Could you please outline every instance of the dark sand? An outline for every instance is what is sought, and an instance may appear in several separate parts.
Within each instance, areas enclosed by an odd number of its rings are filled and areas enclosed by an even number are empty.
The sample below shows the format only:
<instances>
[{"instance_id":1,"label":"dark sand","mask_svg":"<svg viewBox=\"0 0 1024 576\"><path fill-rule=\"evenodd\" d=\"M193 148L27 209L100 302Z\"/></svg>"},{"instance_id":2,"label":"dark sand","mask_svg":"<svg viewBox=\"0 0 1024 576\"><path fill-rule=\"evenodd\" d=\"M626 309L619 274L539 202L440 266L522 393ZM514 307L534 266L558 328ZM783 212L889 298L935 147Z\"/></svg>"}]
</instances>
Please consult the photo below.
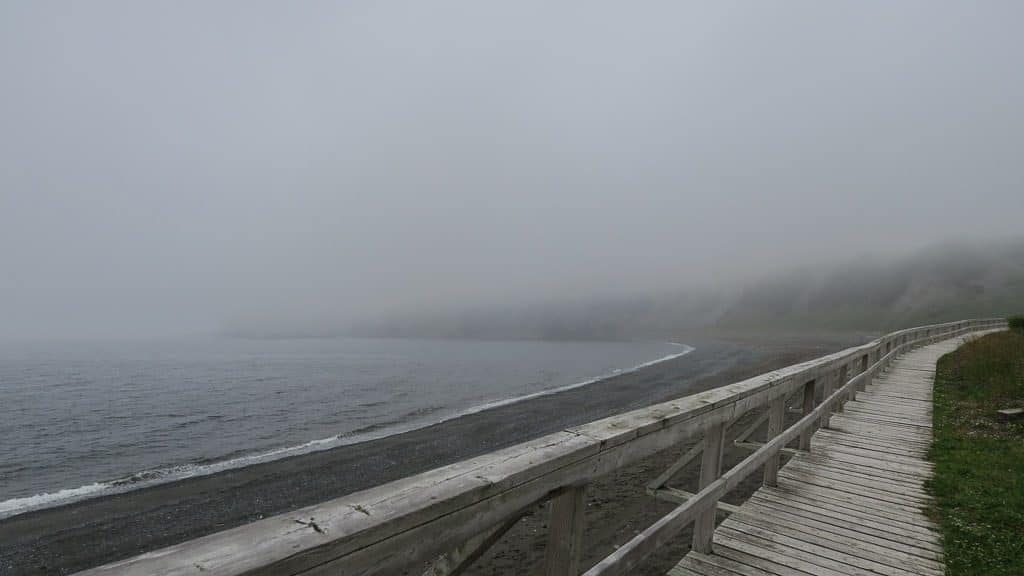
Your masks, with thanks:
<instances>
[{"instance_id":1,"label":"dark sand","mask_svg":"<svg viewBox=\"0 0 1024 576\"><path fill-rule=\"evenodd\" d=\"M585 545L582 565L584 570L592 566L673 509L677 505L651 497L645 491L646 484L665 470L694 444L689 443L652 456L633 466L599 479L587 487L587 499ZM535 507L464 573L470 576L497 575L505 576L542 574L548 529L549 509L547 503ZM663 576L691 549L692 525L684 529L671 545L661 547L630 573L636 576ZM723 470L735 465L752 452L732 446L734 436L751 424L757 415L748 415L735 424L729 431L723 463ZM740 505L762 485L762 475L755 472L724 498L724 502ZM673 477L668 484L694 493L698 491L699 458ZM796 421L799 416L787 415L787 425ZM421 571L408 571L408 575L418 575ZM758 430L762 437L764 425ZM783 464L789 456L782 456ZM726 517L719 514L719 522Z\"/></svg>"},{"instance_id":2,"label":"dark sand","mask_svg":"<svg viewBox=\"0 0 1024 576\"><path fill-rule=\"evenodd\" d=\"M833 351L865 339L854 334L828 337L788 338L772 341L730 341L692 337L679 339L695 345L697 350L681 358L565 392L493 409L395 436L215 474L20 515L0 522L0 574L66 574L316 503L630 409L702 391ZM592 484L589 488L585 564L589 566L671 509L672 505L645 495L643 485L671 463L685 447L657 455ZM542 506L521 521L471 569L470 574L536 574L543 558L547 514ZM640 574L663 574L689 547L689 534L682 535L678 545L660 550L645 566ZM697 471L693 466L681 472L674 484L692 489ZM760 478L754 478L731 497L741 499L755 488ZM726 455L727 464L740 460L748 452L732 449Z\"/></svg>"}]
</instances>

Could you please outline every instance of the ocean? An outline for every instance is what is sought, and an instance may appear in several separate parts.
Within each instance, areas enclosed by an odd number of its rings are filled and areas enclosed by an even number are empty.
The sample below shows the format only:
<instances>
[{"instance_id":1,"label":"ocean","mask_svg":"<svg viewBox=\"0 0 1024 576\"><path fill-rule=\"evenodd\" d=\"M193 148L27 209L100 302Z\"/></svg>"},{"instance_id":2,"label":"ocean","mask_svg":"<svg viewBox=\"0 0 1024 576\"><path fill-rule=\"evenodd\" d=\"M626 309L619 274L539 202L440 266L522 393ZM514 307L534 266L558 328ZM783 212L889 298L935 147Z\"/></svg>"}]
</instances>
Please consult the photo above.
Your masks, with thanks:
<instances>
[{"instance_id":1,"label":"ocean","mask_svg":"<svg viewBox=\"0 0 1024 576\"><path fill-rule=\"evenodd\" d=\"M0 343L0 518L74 501L396 434L488 408L579 386L688 353L692 348L684 344L659 342L564 342L383 339L324 339L256 340L198 337L174 340Z\"/></svg>"}]
</instances>

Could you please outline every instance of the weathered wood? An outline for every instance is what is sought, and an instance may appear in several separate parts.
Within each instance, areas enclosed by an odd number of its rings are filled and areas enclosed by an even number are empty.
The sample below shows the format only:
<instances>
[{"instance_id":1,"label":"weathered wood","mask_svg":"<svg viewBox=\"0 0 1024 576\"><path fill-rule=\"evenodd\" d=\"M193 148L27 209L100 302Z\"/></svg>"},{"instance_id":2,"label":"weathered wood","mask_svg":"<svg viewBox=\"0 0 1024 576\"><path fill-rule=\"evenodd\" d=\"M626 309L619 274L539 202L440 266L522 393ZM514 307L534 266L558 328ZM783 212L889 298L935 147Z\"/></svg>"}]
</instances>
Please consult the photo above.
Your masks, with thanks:
<instances>
[{"instance_id":1,"label":"weathered wood","mask_svg":"<svg viewBox=\"0 0 1024 576\"><path fill-rule=\"evenodd\" d=\"M720 499L726 493L734 488L755 470L763 466L787 444L797 438L800 433L814 422L829 405L824 402L811 413L767 442L763 447L743 460L686 502L653 524L586 572L585 576L592 576L628 573L647 555L670 538L695 518L704 509ZM772 401L781 420L786 404L778 401L781 396ZM827 400L831 401L848 391L844 387ZM846 386L855 386L856 381L852 380Z\"/></svg>"},{"instance_id":2,"label":"weathered wood","mask_svg":"<svg viewBox=\"0 0 1024 576\"><path fill-rule=\"evenodd\" d=\"M479 534L439 557L423 572L423 576L457 576L463 572L496 542L521 519L522 513L495 526L490 529Z\"/></svg>"},{"instance_id":3,"label":"weathered wood","mask_svg":"<svg viewBox=\"0 0 1024 576\"><path fill-rule=\"evenodd\" d=\"M762 412L758 418L753 421L750 425L734 437L734 443L738 446L742 446L754 432L764 424L769 419L769 412L767 409ZM785 403L788 406L792 397L792 396L786 398Z\"/></svg>"},{"instance_id":4,"label":"weathered wood","mask_svg":"<svg viewBox=\"0 0 1024 576\"><path fill-rule=\"evenodd\" d=\"M574 486L564 490L551 501L551 516L548 541L545 553L545 576L576 576L579 572L579 566L583 547L585 504L585 486Z\"/></svg>"},{"instance_id":5,"label":"weathered wood","mask_svg":"<svg viewBox=\"0 0 1024 576\"><path fill-rule=\"evenodd\" d=\"M825 465L818 465L799 459L793 459L787 469L791 472L797 472L814 475L826 479L833 480L891 493L924 501L929 499L925 491L910 479L900 482L894 482L890 479L885 479L865 473L861 475L855 471L839 469Z\"/></svg>"},{"instance_id":6,"label":"weathered wood","mask_svg":"<svg viewBox=\"0 0 1024 576\"><path fill-rule=\"evenodd\" d=\"M741 443L745 441L762 425L767 421L769 412L765 411L739 434L735 437L734 442L737 443Z\"/></svg>"},{"instance_id":7,"label":"weathered wood","mask_svg":"<svg viewBox=\"0 0 1024 576\"><path fill-rule=\"evenodd\" d=\"M1002 320L973 320L899 331L884 338L706 392L628 412L357 493L93 569L88 574L196 574L227 576L243 574L388 574L415 568L504 522L522 510L565 487L582 484L675 445L695 439L714 426L728 423L751 411L764 408L799 391L806 381L873 353L877 358L885 342L906 335L906 345L895 347L868 369L878 371L904 349L974 331L1002 327ZM749 456L652 527L653 545L670 537L757 468L764 464L813 422L804 418ZM601 565L631 565L651 549L648 545L623 547ZM852 415L833 420L837 432L879 428ZM880 426L888 441L921 439L910 427ZM835 393L811 413L820 420L824 408L839 407ZM856 464L863 458L847 452L836 452L828 458ZM901 402L901 398L882 393L873 399ZM853 386L839 386L837 394L851 394ZM866 385L872 374L848 382ZM931 374L916 366L913 373ZM320 531L310 527L311 517Z\"/></svg>"},{"instance_id":8,"label":"weathered wood","mask_svg":"<svg viewBox=\"0 0 1024 576\"><path fill-rule=\"evenodd\" d=\"M818 464L800 459L793 459L788 467L791 472L797 471L835 480L902 495L910 496L923 500L927 500L927 493L919 486L914 484L912 480L903 477L902 482L893 482L891 478L884 478L854 470L847 470L822 464Z\"/></svg>"},{"instance_id":9,"label":"weathered wood","mask_svg":"<svg viewBox=\"0 0 1024 576\"><path fill-rule=\"evenodd\" d=\"M782 430L785 413L785 404L779 400L775 400L769 407L769 420L766 443L777 437ZM780 459L779 453L775 453L768 457L764 467L764 484L768 486L775 486L777 482L777 475Z\"/></svg>"},{"instance_id":10,"label":"weathered wood","mask_svg":"<svg viewBox=\"0 0 1024 576\"><path fill-rule=\"evenodd\" d=\"M934 559L922 557L915 553L885 545L886 541L868 540L863 535L853 532L838 534L831 531L814 528L803 522L793 522L774 515L769 516L743 511L733 517L728 526L750 533L763 536L767 533L784 534L783 538L792 537L792 541L796 540L821 546L834 551L847 552L852 558L871 559L892 569L912 569L914 574L943 574L943 565Z\"/></svg>"},{"instance_id":11,"label":"weathered wood","mask_svg":"<svg viewBox=\"0 0 1024 576\"><path fill-rule=\"evenodd\" d=\"M720 477L723 453L725 425L719 425L708 430L703 441L704 446L699 481L699 486L702 490ZM714 532L717 502L712 502L709 507L698 515L695 522L692 548L698 552L711 553L711 540Z\"/></svg>"},{"instance_id":12,"label":"weathered wood","mask_svg":"<svg viewBox=\"0 0 1024 576\"><path fill-rule=\"evenodd\" d=\"M842 389L849 380L851 375L854 371L850 369L853 363L845 362L841 367L842 377L837 386L838 389ZM837 401L833 410L832 411L833 414L844 412L844 407L847 401L853 397L847 396L842 398Z\"/></svg>"},{"instance_id":13,"label":"weathered wood","mask_svg":"<svg viewBox=\"0 0 1024 576\"><path fill-rule=\"evenodd\" d=\"M694 497L695 493L669 486L665 486L650 494L665 501L682 504ZM716 505L717 512L719 516L725 516L740 508L735 505L719 501Z\"/></svg>"},{"instance_id":14,"label":"weathered wood","mask_svg":"<svg viewBox=\"0 0 1024 576\"><path fill-rule=\"evenodd\" d=\"M837 431L821 431L812 440L812 447L816 439L840 445L872 447L876 449L892 451L896 453L903 453L914 456L920 456L928 451L929 446L926 442L892 441L880 437L874 441L868 439L841 433Z\"/></svg>"},{"instance_id":15,"label":"weathered wood","mask_svg":"<svg viewBox=\"0 0 1024 576\"><path fill-rule=\"evenodd\" d=\"M841 369L838 368L825 374L822 386L822 394L824 398L829 397L835 389L839 382ZM835 411L835 406L833 406L825 412L819 425L819 429L823 428L827 429L829 425L831 414Z\"/></svg>"},{"instance_id":16,"label":"weathered wood","mask_svg":"<svg viewBox=\"0 0 1024 576\"><path fill-rule=\"evenodd\" d=\"M813 574L915 576L942 576L945 571L940 540L929 518L923 512L932 501L923 484L935 466L926 460L931 434L931 368L942 353L953 350L960 339L918 348L921 339L899 338L894 346L879 347L873 364L860 371L872 379L860 396L916 387L918 400L891 402L853 400L844 414L836 414L833 429L821 429L809 439L814 452L799 452L777 474L777 487L764 486L719 526L713 538L714 556L692 552L678 565L697 574L733 573L753 576ZM828 397L810 413L828 414L830 399L844 396L844 386L862 387L854 378ZM777 446L805 423L806 417L773 440ZM924 373L923 381L906 374L907 370ZM879 370L888 364L889 370L884 378Z\"/></svg>"},{"instance_id":17,"label":"weathered wood","mask_svg":"<svg viewBox=\"0 0 1024 576\"><path fill-rule=\"evenodd\" d=\"M695 553L687 557L668 572L669 576L697 575L700 576L734 576L738 573L729 570L715 562L718 557ZM683 569L687 572L676 572L677 569Z\"/></svg>"},{"instance_id":18,"label":"weathered wood","mask_svg":"<svg viewBox=\"0 0 1024 576\"><path fill-rule=\"evenodd\" d=\"M751 450L757 450L764 446L764 443L760 442L741 442L739 443L735 443L735 446L746 449ZM780 453L792 456L800 451L796 449L786 448L781 448Z\"/></svg>"},{"instance_id":19,"label":"weathered wood","mask_svg":"<svg viewBox=\"0 0 1024 576\"><path fill-rule=\"evenodd\" d=\"M798 506L758 500L751 503L746 509L755 517L764 517L772 520L850 539L857 539L883 547L937 561L942 560L942 547L927 541L919 539L919 535L903 532L893 528L878 528L867 522L859 522L855 519L845 519L841 516L830 516L817 509L812 512Z\"/></svg>"},{"instance_id":20,"label":"weathered wood","mask_svg":"<svg viewBox=\"0 0 1024 576\"><path fill-rule=\"evenodd\" d=\"M670 478L680 470L688 465L701 454L704 448L703 442L698 442L679 458L667 469L654 479L648 483L647 488L649 492L657 490L665 486Z\"/></svg>"},{"instance_id":21,"label":"weathered wood","mask_svg":"<svg viewBox=\"0 0 1024 576\"><path fill-rule=\"evenodd\" d=\"M802 413L805 416L811 413L815 408L816 380L811 380L804 384L803 392ZM801 433L799 441L799 450L810 451L811 437L816 427L812 426Z\"/></svg>"},{"instance_id":22,"label":"weathered wood","mask_svg":"<svg viewBox=\"0 0 1024 576\"><path fill-rule=\"evenodd\" d=\"M771 542L728 530L723 530L716 539L721 548L721 553L727 557L736 557L731 551L737 551L744 554L743 558L753 566L762 569L765 574L783 574L787 576L801 576L805 574L812 574L816 576L849 576L849 572L841 572L823 564L816 556L775 544ZM780 570L780 566L790 568Z\"/></svg>"},{"instance_id":23,"label":"weathered wood","mask_svg":"<svg viewBox=\"0 0 1024 576\"><path fill-rule=\"evenodd\" d=\"M903 538L912 537L923 542L938 542L937 536L926 528L915 523L908 523L902 520L875 514L865 510L852 508L828 501L812 498L806 495L789 493L767 489L763 489L750 498L754 502L767 502L795 511L802 511L824 521L837 520L858 524L899 535Z\"/></svg>"},{"instance_id":24,"label":"weathered wood","mask_svg":"<svg viewBox=\"0 0 1024 576\"><path fill-rule=\"evenodd\" d=\"M93 573L192 574L197 564L211 574L284 573L343 565L350 574L386 573L430 558L467 539L555 489L607 473L695 435L714 423L724 422L784 390L769 383L749 395L718 392L719 399L701 395L667 403L638 415L626 414L581 427L305 509L210 536L93 570ZM312 540L293 520L314 518L325 531ZM261 541L261 554L243 554L235 543ZM674 419L683 413L693 417Z\"/></svg>"},{"instance_id":25,"label":"weathered wood","mask_svg":"<svg viewBox=\"0 0 1024 576\"><path fill-rule=\"evenodd\" d=\"M730 532L734 537L748 538L770 549L776 549L794 558L798 558L821 567L848 574L851 567L889 576L908 576L914 574L933 576L943 576L943 572L918 565L914 573L886 562L889 557L878 557L873 555L868 559L853 553L848 547L841 551L828 546L829 541L814 536L794 537L787 533L773 532L730 519L723 524L722 530Z\"/></svg>"},{"instance_id":26,"label":"weathered wood","mask_svg":"<svg viewBox=\"0 0 1024 576\"><path fill-rule=\"evenodd\" d=\"M841 480L815 472L811 472L789 468L784 468L780 473L780 481L785 480L779 488L796 487L800 490L812 493L819 491L827 491L830 497L846 500L866 498L873 504L889 510L898 510L912 513L918 511L927 504L927 499L916 499L907 494L900 494L867 486L864 482Z\"/></svg>"}]
</instances>

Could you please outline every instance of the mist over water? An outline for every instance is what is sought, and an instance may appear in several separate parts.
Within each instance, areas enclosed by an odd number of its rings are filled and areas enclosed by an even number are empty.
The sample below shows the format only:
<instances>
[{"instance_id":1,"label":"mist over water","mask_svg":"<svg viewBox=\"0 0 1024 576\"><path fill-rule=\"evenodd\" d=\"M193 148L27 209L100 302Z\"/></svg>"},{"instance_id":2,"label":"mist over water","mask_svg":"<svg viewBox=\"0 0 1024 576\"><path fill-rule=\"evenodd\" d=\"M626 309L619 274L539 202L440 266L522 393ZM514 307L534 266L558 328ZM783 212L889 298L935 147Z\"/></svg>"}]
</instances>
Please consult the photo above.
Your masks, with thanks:
<instances>
[{"instance_id":1,"label":"mist over water","mask_svg":"<svg viewBox=\"0 0 1024 576\"><path fill-rule=\"evenodd\" d=\"M73 488L80 495L174 477L242 458L275 457L422 425L494 402L555 389L681 352L672 342L700 330L876 330L972 316L1013 313L1024 299L1024 161L1023 2L803 2L351 2L0 2L0 502Z\"/></svg>"}]
</instances>

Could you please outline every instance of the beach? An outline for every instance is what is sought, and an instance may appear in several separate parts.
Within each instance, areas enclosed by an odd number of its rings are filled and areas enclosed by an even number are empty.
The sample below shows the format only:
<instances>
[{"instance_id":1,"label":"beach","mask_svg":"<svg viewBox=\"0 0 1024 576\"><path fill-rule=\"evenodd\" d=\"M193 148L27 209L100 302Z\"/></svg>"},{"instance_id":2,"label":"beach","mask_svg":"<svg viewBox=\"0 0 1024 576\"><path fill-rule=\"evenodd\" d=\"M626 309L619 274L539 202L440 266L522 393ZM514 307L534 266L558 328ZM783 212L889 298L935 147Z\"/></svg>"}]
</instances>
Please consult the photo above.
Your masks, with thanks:
<instances>
[{"instance_id":1,"label":"beach","mask_svg":"<svg viewBox=\"0 0 1024 576\"><path fill-rule=\"evenodd\" d=\"M576 388L467 415L435 425L379 439L169 483L18 515L0 522L0 572L7 574L66 574L306 506L511 445L565 428L664 400L692 394L833 351L864 339L855 334L829 336L774 338L709 338L697 335L680 335L680 341L693 343L696 350L687 355ZM588 491L588 526L585 564L608 553L673 506L644 494L643 485L671 463L680 451L673 449L594 483ZM470 570L474 574L532 574L543 557L547 515L538 509L515 527ZM685 537L679 551L664 548L650 563L652 574L668 567L668 560L685 550ZM733 450L726 457L740 459L746 452Z\"/></svg>"}]
</instances>

